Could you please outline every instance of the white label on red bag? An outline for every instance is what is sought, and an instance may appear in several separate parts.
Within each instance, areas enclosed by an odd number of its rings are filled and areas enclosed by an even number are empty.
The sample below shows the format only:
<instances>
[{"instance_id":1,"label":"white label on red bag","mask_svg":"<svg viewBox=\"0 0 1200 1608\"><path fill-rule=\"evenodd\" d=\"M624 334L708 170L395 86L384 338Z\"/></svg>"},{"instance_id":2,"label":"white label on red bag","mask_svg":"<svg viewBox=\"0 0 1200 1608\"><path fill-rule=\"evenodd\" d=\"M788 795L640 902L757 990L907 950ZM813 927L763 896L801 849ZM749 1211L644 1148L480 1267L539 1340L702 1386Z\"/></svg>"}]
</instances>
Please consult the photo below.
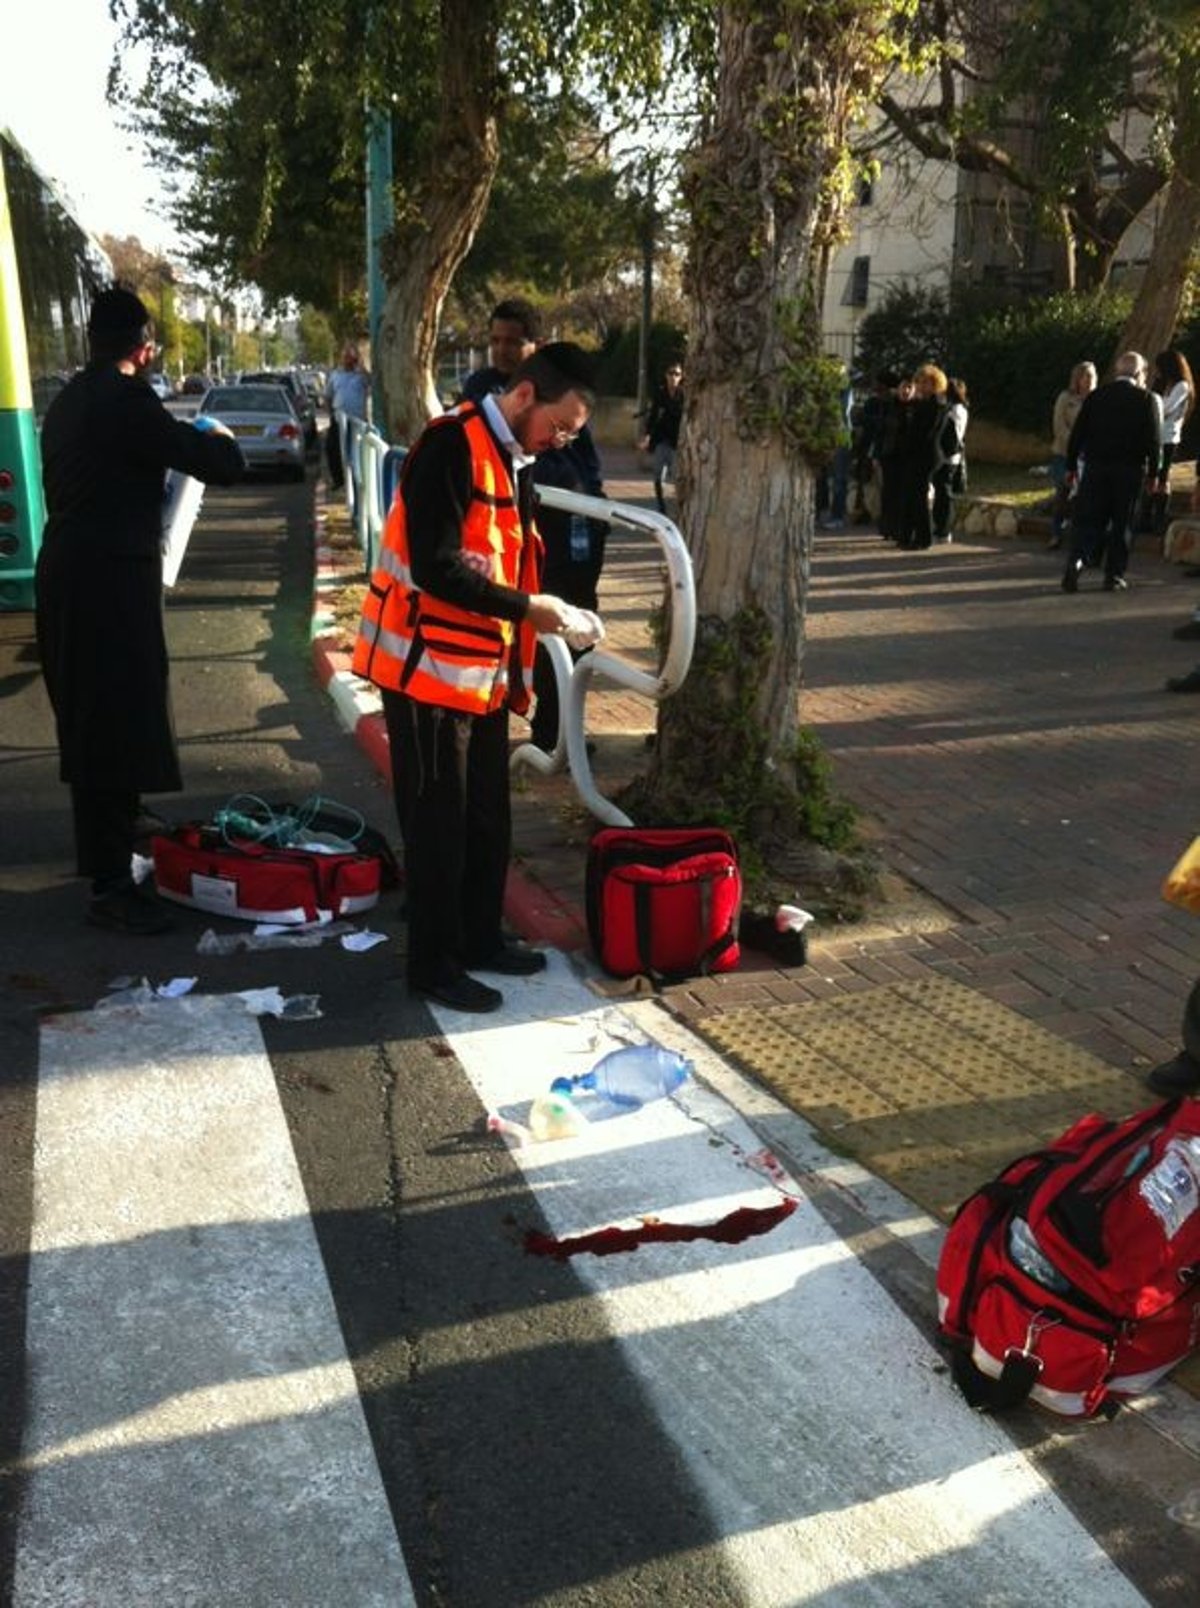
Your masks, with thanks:
<instances>
[{"instance_id":1,"label":"white label on red bag","mask_svg":"<svg viewBox=\"0 0 1200 1608\"><path fill-rule=\"evenodd\" d=\"M1200 1204L1200 1139L1194 1136L1189 1138L1174 1137L1169 1141L1159 1162L1139 1183L1139 1193L1158 1218L1168 1239L1173 1238Z\"/></svg>"},{"instance_id":2,"label":"white label on red bag","mask_svg":"<svg viewBox=\"0 0 1200 1608\"><path fill-rule=\"evenodd\" d=\"M198 906L214 913L236 915L238 909L237 898L238 888L235 880L196 873L192 873L190 880L192 898Z\"/></svg>"}]
</instances>

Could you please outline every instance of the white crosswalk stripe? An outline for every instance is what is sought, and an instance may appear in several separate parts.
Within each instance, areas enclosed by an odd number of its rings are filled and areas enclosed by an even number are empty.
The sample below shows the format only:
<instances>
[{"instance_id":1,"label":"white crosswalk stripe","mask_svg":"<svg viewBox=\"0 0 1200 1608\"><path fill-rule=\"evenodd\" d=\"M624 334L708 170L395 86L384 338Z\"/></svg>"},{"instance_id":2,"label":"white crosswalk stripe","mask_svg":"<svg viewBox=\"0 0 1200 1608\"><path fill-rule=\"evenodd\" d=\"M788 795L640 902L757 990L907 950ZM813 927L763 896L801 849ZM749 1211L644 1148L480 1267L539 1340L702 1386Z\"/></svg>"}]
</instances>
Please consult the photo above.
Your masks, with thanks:
<instances>
[{"instance_id":1,"label":"white crosswalk stripe","mask_svg":"<svg viewBox=\"0 0 1200 1608\"><path fill-rule=\"evenodd\" d=\"M27 1338L33 1387L23 1453L26 1492L18 1528L15 1608L135 1608L142 1604L288 1604L290 1608L393 1608L413 1601L258 1023L237 997L206 997L62 1016L44 1026L41 1034Z\"/></svg>"}]
</instances>

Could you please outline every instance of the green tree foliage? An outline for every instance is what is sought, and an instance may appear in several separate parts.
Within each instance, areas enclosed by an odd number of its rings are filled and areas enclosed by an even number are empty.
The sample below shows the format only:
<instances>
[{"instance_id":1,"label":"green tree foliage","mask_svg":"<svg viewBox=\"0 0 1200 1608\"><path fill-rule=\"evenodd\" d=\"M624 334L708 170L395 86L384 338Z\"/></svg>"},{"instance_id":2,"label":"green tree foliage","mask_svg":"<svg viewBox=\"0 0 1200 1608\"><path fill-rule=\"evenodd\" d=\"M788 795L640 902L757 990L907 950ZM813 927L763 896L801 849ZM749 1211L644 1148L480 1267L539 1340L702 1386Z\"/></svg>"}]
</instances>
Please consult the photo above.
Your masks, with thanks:
<instances>
[{"instance_id":1,"label":"green tree foliage","mask_svg":"<svg viewBox=\"0 0 1200 1608\"><path fill-rule=\"evenodd\" d=\"M439 317L451 281L480 224L499 162L501 129L508 109L553 78L568 83L587 62L606 98L657 93L675 51L700 64L711 54L714 12L703 0L390 0L311 0L282 19L278 5L264 0L109 0L126 44L148 49L152 66L140 86L123 83L119 57L112 84L154 133L163 171L186 173L196 185L176 206L177 219L197 240L198 259L226 282L252 280L270 300L291 296L329 312L343 327L353 318L352 294L361 287L363 107L366 100L391 116L396 148L395 221L384 265L388 295L376 363L398 434L416 427L433 401L431 375Z\"/></svg>"},{"instance_id":2,"label":"green tree foliage","mask_svg":"<svg viewBox=\"0 0 1200 1608\"><path fill-rule=\"evenodd\" d=\"M491 190L487 213L455 280L455 298L470 323L481 326L504 287L519 284L535 287L538 294L561 302L586 285L600 281L635 257L638 247L638 204L614 169L593 108L577 94L549 95L537 88L509 105L503 124L504 157Z\"/></svg>"},{"instance_id":3,"label":"green tree foliage","mask_svg":"<svg viewBox=\"0 0 1200 1608\"><path fill-rule=\"evenodd\" d=\"M990 421L1048 437L1053 403L1077 362L1092 360L1104 378L1117 351L1130 304L1128 293L1098 292L1085 297L1062 293L1003 308L964 305L955 311L946 363L968 383L973 411Z\"/></svg>"},{"instance_id":4,"label":"green tree foliage","mask_svg":"<svg viewBox=\"0 0 1200 1608\"><path fill-rule=\"evenodd\" d=\"M631 397L636 395L640 332L638 325L624 325L613 329L601 348L598 361L598 384L605 394ZM657 386L669 362L682 358L686 361L686 331L675 323L655 320L650 329L648 366L652 388Z\"/></svg>"},{"instance_id":5,"label":"green tree foliage","mask_svg":"<svg viewBox=\"0 0 1200 1608\"><path fill-rule=\"evenodd\" d=\"M859 326L855 352L855 367L861 374L872 378L881 371L890 370L900 375L911 375L920 364L930 361L942 362L947 348L949 315L946 297L942 289L904 280L889 286L877 306L864 316Z\"/></svg>"},{"instance_id":6,"label":"green tree foliage","mask_svg":"<svg viewBox=\"0 0 1200 1608\"><path fill-rule=\"evenodd\" d=\"M252 0L214 6L198 0L111 0L126 43L149 49L151 66L140 84L124 79L119 58L110 75L110 91L145 130L157 165L165 175L173 222L192 244L191 261L221 284L257 284L269 305L291 299L319 306L342 324L353 323L362 268L362 19L350 26L355 6L311 4L297 10L284 28L277 9Z\"/></svg>"}]
</instances>

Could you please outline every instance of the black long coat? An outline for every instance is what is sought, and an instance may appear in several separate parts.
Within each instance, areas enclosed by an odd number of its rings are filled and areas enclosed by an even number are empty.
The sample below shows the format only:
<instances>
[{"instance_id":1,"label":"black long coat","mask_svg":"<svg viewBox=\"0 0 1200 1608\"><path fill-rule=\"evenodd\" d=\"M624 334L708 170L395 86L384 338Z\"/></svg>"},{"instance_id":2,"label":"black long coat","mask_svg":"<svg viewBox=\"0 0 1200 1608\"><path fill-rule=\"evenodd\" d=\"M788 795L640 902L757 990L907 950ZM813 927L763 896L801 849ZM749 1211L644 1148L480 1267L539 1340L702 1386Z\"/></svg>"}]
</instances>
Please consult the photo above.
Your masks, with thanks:
<instances>
[{"instance_id":1,"label":"black long coat","mask_svg":"<svg viewBox=\"0 0 1200 1608\"><path fill-rule=\"evenodd\" d=\"M42 450L48 518L36 573L37 636L42 669L56 721L62 781L86 787L150 792L179 790L181 783L170 704L162 603L161 537L165 470L175 468L207 483L232 484L244 468L236 442L228 436L204 433L172 417L142 379L122 374L114 363L98 363L79 373L51 404L42 429Z\"/></svg>"}]
</instances>

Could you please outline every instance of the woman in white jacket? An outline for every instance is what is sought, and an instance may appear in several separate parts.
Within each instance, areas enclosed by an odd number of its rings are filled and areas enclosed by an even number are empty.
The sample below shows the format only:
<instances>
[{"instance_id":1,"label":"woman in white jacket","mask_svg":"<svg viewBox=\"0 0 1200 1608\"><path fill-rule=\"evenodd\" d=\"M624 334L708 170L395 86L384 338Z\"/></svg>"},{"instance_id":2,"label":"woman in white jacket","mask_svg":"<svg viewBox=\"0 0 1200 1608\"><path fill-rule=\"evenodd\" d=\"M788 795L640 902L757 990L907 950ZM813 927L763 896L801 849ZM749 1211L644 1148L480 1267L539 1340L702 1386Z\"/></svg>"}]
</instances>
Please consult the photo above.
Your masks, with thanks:
<instances>
[{"instance_id":1,"label":"woman in white jacket","mask_svg":"<svg viewBox=\"0 0 1200 1608\"><path fill-rule=\"evenodd\" d=\"M1152 389L1161 398L1162 414L1162 464L1159 491L1152 497L1151 528L1161 534L1166 528L1169 495L1169 477L1171 464L1178 457L1183 428L1195 402L1195 386L1191 370L1186 357L1176 350L1165 350L1155 358Z\"/></svg>"}]
</instances>

